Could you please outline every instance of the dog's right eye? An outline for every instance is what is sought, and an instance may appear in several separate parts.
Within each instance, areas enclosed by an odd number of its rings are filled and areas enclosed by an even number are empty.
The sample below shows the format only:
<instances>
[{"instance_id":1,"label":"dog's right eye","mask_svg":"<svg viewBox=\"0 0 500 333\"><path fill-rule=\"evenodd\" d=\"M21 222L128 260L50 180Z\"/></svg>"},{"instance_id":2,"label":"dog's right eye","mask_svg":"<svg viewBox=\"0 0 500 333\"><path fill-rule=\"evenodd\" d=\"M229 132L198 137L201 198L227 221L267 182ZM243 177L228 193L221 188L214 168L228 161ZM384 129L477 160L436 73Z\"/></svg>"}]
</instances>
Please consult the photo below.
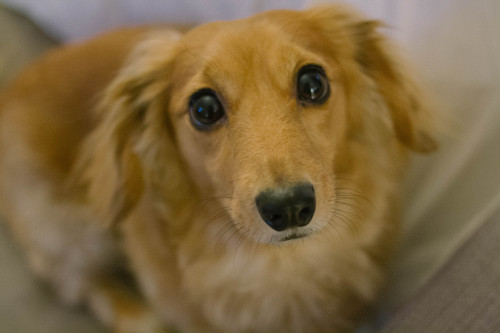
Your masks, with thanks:
<instances>
[{"instance_id":1,"label":"dog's right eye","mask_svg":"<svg viewBox=\"0 0 500 333\"><path fill-rule=\"evenodd\" d=\"M192 125L199 130L207 130L220 121L225 116L224 108L213 90L209 89L202 89L191 96L189 107L189 112Z\"/></svg>"},{"instance_id":2,"label":"dog's right eye","mask_svg":"<svg viewBox=\"0 0 500 333\"><path fill-rule=\"evenodd\" d=\"M329 88L328 81L324 69L318 65L311 64L303 67L300 70L297 77L297 96L300 101L311 104L322 104L329 98Z\"/></svg>"}]
</instances>

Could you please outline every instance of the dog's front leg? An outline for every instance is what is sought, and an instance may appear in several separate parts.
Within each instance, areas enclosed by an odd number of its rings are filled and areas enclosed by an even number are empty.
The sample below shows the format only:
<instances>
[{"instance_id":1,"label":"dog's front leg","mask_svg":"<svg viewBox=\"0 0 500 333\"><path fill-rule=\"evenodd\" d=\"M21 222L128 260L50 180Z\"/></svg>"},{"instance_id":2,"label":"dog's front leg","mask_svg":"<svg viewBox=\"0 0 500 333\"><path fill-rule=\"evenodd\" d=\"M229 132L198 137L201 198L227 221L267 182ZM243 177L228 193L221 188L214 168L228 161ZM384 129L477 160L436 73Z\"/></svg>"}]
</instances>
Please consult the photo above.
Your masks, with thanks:
<instances>
[{"instance_id":1,"label":"dog's front leg","mask_svg":"<svg viewBox=\"0 0 500 333\"><path fill-rule=\"evenodd\" d=\"M162 325L159 319L153 312L144 302L139 294L133 291L127 284L116 279L110 276L100 276L93 280L89 288L87 303L91 311L106 325L111 328L117 333L165 333L168 331Z\"/></svg>"}]
</instances>

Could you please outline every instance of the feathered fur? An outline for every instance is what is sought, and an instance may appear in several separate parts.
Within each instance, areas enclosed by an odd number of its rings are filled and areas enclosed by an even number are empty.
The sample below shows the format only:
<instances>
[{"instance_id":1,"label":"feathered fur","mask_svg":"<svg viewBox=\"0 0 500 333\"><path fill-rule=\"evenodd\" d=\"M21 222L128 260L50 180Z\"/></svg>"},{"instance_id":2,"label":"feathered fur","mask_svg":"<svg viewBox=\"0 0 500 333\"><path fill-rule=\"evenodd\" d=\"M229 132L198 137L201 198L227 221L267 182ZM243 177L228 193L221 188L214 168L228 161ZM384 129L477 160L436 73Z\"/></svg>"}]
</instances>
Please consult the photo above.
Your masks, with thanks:
<instances>
[{"instance_id":1,"label":"feathered fur","mask_svg":"<svg viewBox=\"0 0 500 333\"><path fill-rule=\"evenodd\" d=\"M82 44L66 46L51 52L20 75L1 95L0 126L0 211L23 247L34 270L53 285L66 301L87 304L103 322L121 332L148 332L163 326L186 332L349 332L376 297L384 278L384 269L397 235L399 187L409 150L428 152L436 148L430 132L431 113L422 95L375 22L339 5L302 11L271 11L243 20L207 24L185 32L161 27L134 28L108 33ZM305 179L314 185L317 205L313 220L305 229L306 238L284 241L291 231L274 231L261 220L254 202L258 191ZM189 97L206 86L216 91L228 115L225 123L210 131L198 131L189 120ZM324 67L332 91L323 105L303 105L295 94L296 73L301 66L313 63Z\"/></svg>"}]
</instances>

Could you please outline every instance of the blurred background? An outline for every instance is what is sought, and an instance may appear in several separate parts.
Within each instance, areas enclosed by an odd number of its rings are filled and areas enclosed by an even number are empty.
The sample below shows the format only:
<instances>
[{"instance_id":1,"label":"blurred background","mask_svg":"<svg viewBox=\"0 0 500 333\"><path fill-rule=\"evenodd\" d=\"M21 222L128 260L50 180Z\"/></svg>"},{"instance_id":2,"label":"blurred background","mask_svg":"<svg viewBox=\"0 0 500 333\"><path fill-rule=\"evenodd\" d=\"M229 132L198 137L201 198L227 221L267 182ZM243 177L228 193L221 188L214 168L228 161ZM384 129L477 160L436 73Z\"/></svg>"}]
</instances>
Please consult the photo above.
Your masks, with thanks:
<instances>
[{"instance_id":1,"label":"blurred background","mask_svg":"<svg viewBox=\"0 0 500 333\"><path fill-rule=\"evenodd\" d=\"M429 156L414 156L414 164L405 187L404 226L400 251L392 268L389 286L379 306L379 314L382 319L387 319L415 298L454 255L500 209L500 0L370 0L345 0L370 16L388 23L385 32L403 46L404 53L420 74L423 82L434 96L440 108L448 112L451 132L441 138L440 151ZM21 68L47 50L61 43L74 43L108 29L129 25L158 22L196 24L216 20L236 19L266 10L279 8L302 9L324 1L290 0L85 0L0 0L0 87L8 82ZM8 236L8 230L0 223L0 332L101 332L102 330L85 312L62 308L50 292L30 275L20 253ZM500 290L500 283L492 287Z\"/></svg>"}]
</instances>

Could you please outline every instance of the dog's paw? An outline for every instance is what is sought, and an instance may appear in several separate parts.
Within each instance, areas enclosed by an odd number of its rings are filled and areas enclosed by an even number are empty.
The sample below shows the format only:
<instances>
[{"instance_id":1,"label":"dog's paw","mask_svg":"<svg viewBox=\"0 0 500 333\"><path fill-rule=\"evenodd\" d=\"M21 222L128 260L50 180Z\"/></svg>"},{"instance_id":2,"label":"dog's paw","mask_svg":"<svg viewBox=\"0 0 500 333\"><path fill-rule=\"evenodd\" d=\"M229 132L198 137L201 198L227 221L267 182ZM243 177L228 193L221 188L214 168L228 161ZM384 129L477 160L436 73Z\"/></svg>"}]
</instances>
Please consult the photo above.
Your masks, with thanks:
<instances>
[{"instance_id":1,"label":"dog's paw","mask_svg":"<svg viewBox=\"0 0 500 333\"><path fill-rule=\"evenodd\" d=\"M100 320L104 325L111 328L115 333L160 333L167 332L164 327L160 319L142 298L135 292L125 284L107 277L102 277L99 279L94 280L88 294L87 303L90 309Z\"/></svg>"}]
</instances>

